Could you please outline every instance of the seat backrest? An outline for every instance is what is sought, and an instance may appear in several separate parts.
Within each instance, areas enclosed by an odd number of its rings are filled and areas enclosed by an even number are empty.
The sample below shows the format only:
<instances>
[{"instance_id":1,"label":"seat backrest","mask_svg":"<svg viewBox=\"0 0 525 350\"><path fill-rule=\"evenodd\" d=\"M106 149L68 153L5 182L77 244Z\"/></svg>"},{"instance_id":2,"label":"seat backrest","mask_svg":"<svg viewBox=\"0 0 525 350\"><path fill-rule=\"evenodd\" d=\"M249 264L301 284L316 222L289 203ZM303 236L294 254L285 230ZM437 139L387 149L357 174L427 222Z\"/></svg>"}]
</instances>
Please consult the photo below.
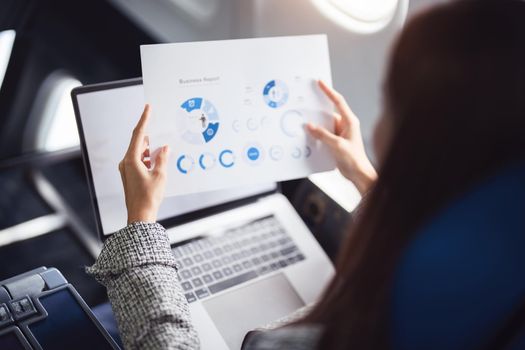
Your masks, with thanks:
<instances>
[{"instance_id":1,"label":"seat backrest","mask_svg":"<svg viewBox=\"0 0 525 350\"><path fill-rule=\"evenodd\" d=\"M90 349L113 350L120 349L98 321L80 296L57 269L42 267L0 282L0 349L24 350L33 349L60 350L73 349L86 350Z\"/></svg>"},{"instance_id":2,"label":"seat backrest","mask_svg":"<svg viewBox=\"0 0 525 350\"><path fill-rule=\"evenodd\" d=\"M449 206L424 227L408 247L398 267L392 297L392 341L396 349L463 349L482 348L494 338L506 321L525 300L525 162L507 169L479 186Z\"/></svg>"}]
</instances>

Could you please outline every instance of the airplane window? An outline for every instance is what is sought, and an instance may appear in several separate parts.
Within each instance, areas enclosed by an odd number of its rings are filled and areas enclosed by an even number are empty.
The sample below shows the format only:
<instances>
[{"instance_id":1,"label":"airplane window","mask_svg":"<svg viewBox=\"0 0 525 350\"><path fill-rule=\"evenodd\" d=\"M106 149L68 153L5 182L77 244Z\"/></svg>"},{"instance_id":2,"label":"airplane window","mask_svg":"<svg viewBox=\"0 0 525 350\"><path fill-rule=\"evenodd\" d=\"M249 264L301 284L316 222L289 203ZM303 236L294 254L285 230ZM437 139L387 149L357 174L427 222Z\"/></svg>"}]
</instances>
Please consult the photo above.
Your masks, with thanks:
<instances>
[{"instance_id":1,"label":"airplane window","mask_svg":"<svg viewBox=\"0 0 525 350\"><path fill-rule=\"evenodd\" d=\"M16 34L14 30L6 30L0 32L0 88L2 84L11 54L12 48L15 38Z\"/></svg>"},{"instance_id":2,"label":"airplane window","mask_svg":"<svg viewBox=\"0 0 525 350\"><path fill-rule=\"evenodd\" d=\"M76 87L81 85L81 82L69 76L59 76L61 77L53 81L53 90L49 93L41 123L40 133L37 136L37 145L39 149L47 151L53 151L75 146L79 146L79 139L71 96L71 90Z\"/></svg>"},{"instance_id":3,"label":"airplane window","mask_svg":"<svg viewBox=\"0 0 525 350\"><path fill-rule=\"evenodd\" d=\"M400 6L406 9L408 0L311 0L321 13L338 24L352 31L360 33L371 33L376 32L384 28L391 22Z\"/></svg>"}]
</instances>

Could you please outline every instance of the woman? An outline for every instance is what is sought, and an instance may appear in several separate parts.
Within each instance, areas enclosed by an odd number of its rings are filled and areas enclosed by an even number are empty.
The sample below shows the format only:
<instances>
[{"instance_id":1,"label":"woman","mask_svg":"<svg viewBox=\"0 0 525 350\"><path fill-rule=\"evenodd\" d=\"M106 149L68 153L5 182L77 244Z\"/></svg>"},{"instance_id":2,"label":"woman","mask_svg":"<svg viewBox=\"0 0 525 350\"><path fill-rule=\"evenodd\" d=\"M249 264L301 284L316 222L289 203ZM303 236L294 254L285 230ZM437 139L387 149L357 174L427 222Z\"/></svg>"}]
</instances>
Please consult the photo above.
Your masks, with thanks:
<instances>
[{"instance_id":1,"label":"woman","mask_svg":"<svg viewBox=\"0 0 525 350\"><path fill-rule=\"evenodd\" d=\"M463 1L440 6L420 15L408 23L393 49L384 86L384 111L376 128L374 144L379 166L379 178L364 151L358 120L341 96L322 82L318 85L335 104L335 134L315 125L307 126L311 135L329 146L343 175L356 184L365 199L348 239L343 244L336 268L338 273L319 302L305 318L280 330L254 334L244 343L247 349L285 348L294 349L372 349L404 346L392 336L390 299L399 261L421 227L449 203L510 164L525 160L525 3L518 1ZM198 348L198 342L178 280L166 233L160 225L154 223L164 188L168 150L165 146L159 153L154 170L148 170L150 164L142 161L148 154L144 129L150 113L147 106L133 134L129 149L120 166L126 197L129 224L107 241L101 255L89 272L106 285L126 347L146 349L168 348L187 349ZM465 343L465 347L473 347L479 343ZM479 339L488 340L480 330Z\"/></svg>"}]
</instances>

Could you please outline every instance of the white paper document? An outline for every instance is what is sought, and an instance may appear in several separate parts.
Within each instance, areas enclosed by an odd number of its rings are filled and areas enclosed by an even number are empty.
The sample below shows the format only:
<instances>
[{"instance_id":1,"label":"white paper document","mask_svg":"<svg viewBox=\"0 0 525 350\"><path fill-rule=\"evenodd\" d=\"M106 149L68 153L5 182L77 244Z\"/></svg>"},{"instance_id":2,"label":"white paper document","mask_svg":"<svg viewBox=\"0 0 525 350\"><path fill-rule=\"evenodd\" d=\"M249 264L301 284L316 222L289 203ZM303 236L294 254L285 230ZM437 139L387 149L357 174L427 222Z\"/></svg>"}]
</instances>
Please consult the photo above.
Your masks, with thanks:
<instances>
[{"instance_id":1,"label":"white paper document","mask_svg":"<svg viewBox=\"0 0 525 350\"><path fill-rule=\"evenodd\" d=\"M325 35L265 38L153 45L141 46L142 68L146 101L153 108L148 132L152 151L167 143L171 149L168 171L167 196L207 191L228 187L306 177L312 173L334 169L335 162L325 146L311 138L305 129L305 123L311 121L333 130L332 105L316 84L319 78L331 85L331 75L327 40Z\"/></svg>"}]
</instances>

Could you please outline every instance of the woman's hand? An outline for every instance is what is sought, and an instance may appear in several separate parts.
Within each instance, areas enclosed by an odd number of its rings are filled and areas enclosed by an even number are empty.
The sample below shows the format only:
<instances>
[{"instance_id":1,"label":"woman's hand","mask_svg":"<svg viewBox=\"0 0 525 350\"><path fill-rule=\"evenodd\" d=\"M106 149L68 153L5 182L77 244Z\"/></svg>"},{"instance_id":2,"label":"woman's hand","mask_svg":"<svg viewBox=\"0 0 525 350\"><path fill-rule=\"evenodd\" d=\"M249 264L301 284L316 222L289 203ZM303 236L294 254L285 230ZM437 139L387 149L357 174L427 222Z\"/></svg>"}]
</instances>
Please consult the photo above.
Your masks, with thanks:
<instances>
[{"instance_id":1,"label":"woman's hand","mask_svg":"<svg viewBox=\"0 0 525 350\"><path fill-rule=\"evenodd\" d=\"M121 175L124 188L126 205L128 214L128 224L139 221L144 222L156 222L158 210L163 198L166 180L169 150L168 146L163 146L156 157L153 170L151 168L151 162L148 158L150 157L149 144L148 138L145 134L145 130L150 116L150 108L147 104L138 123L133 131L129 147L123 159L119 164L119 170Z\"/></svg>"},{"instance_id":2,"label":"woman's hand","mask_svg":"<svg viewBox=\"0 0 525 350\"><path fill-rule=\"evenodd\" d=\"M361 194L365 194L377 178L377 174L366 154L360 129L360 125L359 121L346 102L343 96L320 80L319 83L320 88L335 105L338 113L334 113L335 129L335 134L325 128L308 123L307 128L312 136L321 141L328 146L336 160L338 168L343 175L348 179L353 182Z\"/></svg>"}]
</instances>

